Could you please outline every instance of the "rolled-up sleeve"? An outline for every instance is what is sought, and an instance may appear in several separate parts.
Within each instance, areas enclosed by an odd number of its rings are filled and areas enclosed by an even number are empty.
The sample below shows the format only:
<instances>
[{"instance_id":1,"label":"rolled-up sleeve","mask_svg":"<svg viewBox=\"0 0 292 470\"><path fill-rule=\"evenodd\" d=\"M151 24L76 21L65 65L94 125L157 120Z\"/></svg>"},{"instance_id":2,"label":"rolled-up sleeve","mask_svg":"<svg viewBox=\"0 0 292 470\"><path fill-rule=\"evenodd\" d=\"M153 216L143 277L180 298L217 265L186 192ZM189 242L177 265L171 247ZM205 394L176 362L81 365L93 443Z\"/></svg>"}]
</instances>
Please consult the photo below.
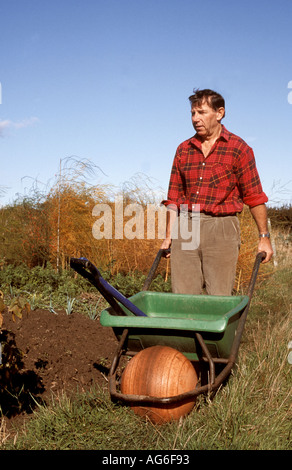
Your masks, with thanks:
<instances>
[{"instance_id":1,"label":"rolled-up sleeve","mask_svg":"<svg viewBox=\"0 0 292 470\"><path fill-rule=\"evenodd\" d=\"M253 151L250 147L246 145L244 149L242 149L237 169L237 177L239 189L243 201L247 206L252 207L268 202L268 197L263 191L262 186L256 165L255 159Z\"/></svg>"},{"instance_id":2,"label":"rolled-up sleeve","mask_svg":"<svg viewBox=\"0 0 292 470\"><path fill-rule=\"evenodd\" d=\"M174 158L170 177L168 190L167 199L162 201L161 204L166 206L169 209L178 210L180 205L184 203L185 199L185 186L180 170L180 147L178 147Z\"/></svg>"}]
</instances>

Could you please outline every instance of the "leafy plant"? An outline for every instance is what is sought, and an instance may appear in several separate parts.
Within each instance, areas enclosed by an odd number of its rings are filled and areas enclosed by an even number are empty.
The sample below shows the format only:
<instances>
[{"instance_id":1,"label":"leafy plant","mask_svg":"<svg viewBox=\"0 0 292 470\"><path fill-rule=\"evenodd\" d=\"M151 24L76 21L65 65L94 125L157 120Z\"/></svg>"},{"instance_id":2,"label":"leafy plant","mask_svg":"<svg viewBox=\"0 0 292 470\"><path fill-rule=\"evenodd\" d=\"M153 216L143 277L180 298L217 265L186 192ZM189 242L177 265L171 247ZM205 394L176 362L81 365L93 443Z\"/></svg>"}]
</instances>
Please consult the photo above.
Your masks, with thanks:
<instances>
[{"instance_id":1,"label":"leafy plant","mask_svg":"<svg viewBox=\"0 0 292 470\"><path fill-rule=\"evenodd\" d=\"M29 302L25 299L21 297L15 297L12 301L8 308L8 313L11 313L13 321L15 321L15 317L21 319L24 313L28 314L31 310L31 308Z\"/></svg>"},{"instance_id":2,"label":"leafy plant","mask_svg":"<svg viewBox=\"0 0 292 470\"><path fill-rule=\"evenodd\" d=\"M54 310L51 296L50 297L50 303L48 308L50 312L56 314L57 316L57 312Z\"/></svg>"},{"instance_id":3,"label":"leafy plant","mask_svg":"<svg viewBox=\"0 0 292 470\"><path fill-rule=\"evenodd\" d=\"M100 313L100 303L102 299L101 296L94 306L90 306L92 305L86 307L87 314L88 316L91 320L95 320L99 317Z\"/></svg>"},{"instance_id":4,"label":"leafy plant","mask_svg":"<svg viewBox=\"0 0 292 470\"><path fill-rule=\"evenodd\" d=\"M73 305L75 301L75 298L72 298L67 295L67 303L66 307L65 311L66 309L66 314L69 315L73 312Z\"/></svg>"}]
</instances>

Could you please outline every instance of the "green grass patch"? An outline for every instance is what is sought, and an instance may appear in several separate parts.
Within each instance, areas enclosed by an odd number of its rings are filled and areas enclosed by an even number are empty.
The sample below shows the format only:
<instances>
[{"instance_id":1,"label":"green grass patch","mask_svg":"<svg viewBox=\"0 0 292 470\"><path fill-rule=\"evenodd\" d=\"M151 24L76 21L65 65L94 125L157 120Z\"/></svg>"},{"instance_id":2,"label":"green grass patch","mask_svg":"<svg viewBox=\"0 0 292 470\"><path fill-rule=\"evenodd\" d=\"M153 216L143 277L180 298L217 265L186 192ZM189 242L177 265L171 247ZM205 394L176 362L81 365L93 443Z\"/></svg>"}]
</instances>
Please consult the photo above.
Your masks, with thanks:
<instances>
[{"instance_id":1,"label":"green grass patch","mask_svg":"<svg viewBox=\"0 0 292 470\"><path fill-rule=\"evenodd\" d=\"M220 388L215 397L199 396L191 414L177 422L157 426L136 416L128 407L112 403L106 390L92 389L90 393L79 393L72 397L64 395L59 397L53 396L50 404L46 406L39 406L24 428L17 429L16 437L3 439L2 449L49 450L179 450L291 450L292 411L291 406L291 379L292 367L287 360L287 346L292 337L291 312L292 300L291 289L291 270L279 270L269 279L256 286L239 353L238 363L226 384Z\"/></svg>"}]
</instances>

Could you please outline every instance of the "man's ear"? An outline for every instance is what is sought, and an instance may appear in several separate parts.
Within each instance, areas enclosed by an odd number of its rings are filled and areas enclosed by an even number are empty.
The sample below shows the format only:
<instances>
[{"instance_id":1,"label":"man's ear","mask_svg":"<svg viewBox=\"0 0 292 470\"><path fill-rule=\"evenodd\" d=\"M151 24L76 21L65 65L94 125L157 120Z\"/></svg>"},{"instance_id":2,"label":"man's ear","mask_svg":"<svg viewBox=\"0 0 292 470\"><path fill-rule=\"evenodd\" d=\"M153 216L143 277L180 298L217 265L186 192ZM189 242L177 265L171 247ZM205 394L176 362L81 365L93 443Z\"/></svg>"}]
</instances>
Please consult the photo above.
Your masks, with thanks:
<instances>
[{"instance_id":1,"label":"man's ear","mask_svg":"<svg viewBox=\"0 0 292 470\"><path fill-rule=\"evenodd\" d=\"M219 122L224 118L225 114L225 109L224 107L220 107L219 109L218 107L217 114L217 121Z\"/></svg>"}]
</instances>

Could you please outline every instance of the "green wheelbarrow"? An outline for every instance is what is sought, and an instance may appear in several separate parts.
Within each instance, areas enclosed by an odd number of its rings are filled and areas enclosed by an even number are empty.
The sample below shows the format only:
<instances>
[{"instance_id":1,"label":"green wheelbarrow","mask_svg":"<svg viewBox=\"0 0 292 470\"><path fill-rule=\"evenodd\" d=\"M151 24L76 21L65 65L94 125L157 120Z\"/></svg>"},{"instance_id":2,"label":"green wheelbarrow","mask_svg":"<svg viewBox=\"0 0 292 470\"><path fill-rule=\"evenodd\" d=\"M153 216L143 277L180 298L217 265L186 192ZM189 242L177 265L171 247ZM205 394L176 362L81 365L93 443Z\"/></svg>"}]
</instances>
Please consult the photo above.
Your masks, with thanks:
<instances>
[{"instance_id":1,"label":"green wheelbarrow","mask_svg":"<svg viewBox=\"0 0 292 470\"><path fill-rule=\"evenodd\" d=\"M170 404L182 402L203 393L216 391L219 387L228 377L236 362L244 328L260 264L267 254L263 252L258 253L255 260L249 285L247 295L237 296L186 295L182 294L164 293L149 291L150 285L162 256L166 255L167 250L159 250L141 292L127 298L105 281L96 267L85 258L71 258L70 263L71 267L96 287L108 302L110 307L101 312L100 323L105 327L111 327L118 341L118 346L113 358L109 373L109 388L111 399L133 404ZM193 390L170 397L159 397L123 394L118 390L117 371L120 360L123 355L133 356L142 350L156 345L169 346L184 354L191 362L199 364L205 378L199 381Z\"/></svg>"}]
</instances>

